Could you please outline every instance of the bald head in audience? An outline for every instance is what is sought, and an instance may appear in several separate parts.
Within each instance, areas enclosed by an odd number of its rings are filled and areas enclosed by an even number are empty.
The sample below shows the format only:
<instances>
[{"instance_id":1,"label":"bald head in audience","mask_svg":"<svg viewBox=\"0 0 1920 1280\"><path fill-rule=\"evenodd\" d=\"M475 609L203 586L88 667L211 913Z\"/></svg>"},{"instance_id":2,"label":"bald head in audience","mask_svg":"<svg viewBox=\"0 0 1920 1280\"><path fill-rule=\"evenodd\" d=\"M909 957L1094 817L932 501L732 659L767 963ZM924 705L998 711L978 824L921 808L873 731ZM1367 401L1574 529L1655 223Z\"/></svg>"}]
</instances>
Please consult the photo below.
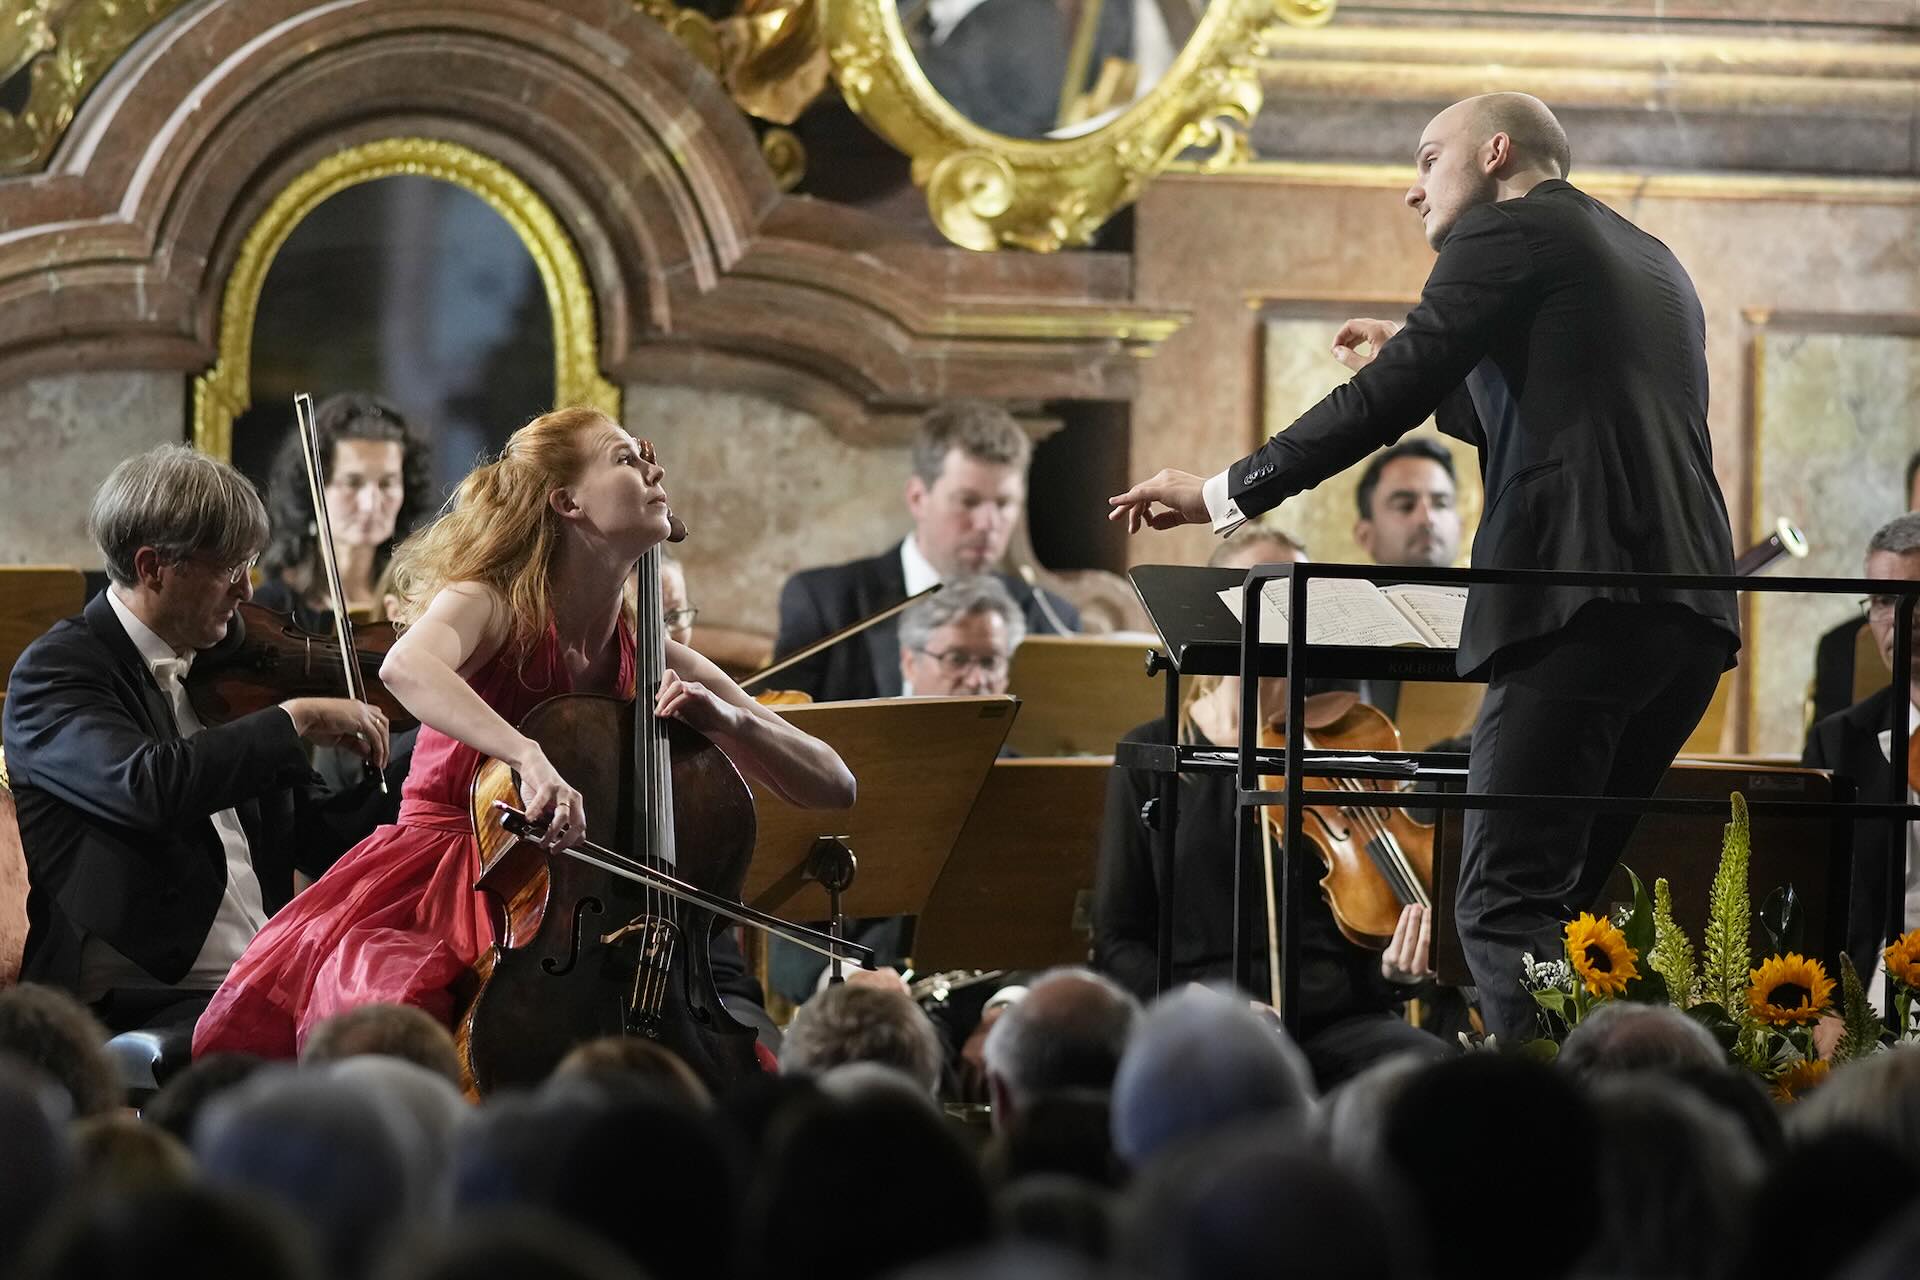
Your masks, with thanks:
<instances>
[{"instance_id":1,"label":"bald head in audience","mask_svg":"<svg viewBox=\"0 0 1920 1280\"><path fill-rule=\"evenodd\" d=\"M1022 1107L1037 1096L1066 1089L1108 1090L1141 1011L1135 998L1111 980L1082 968L1063 968L1044 975L996 1021L986 1041L985 1058L994 1129L1004 1131Z\"/></svg>"}]
</instances>

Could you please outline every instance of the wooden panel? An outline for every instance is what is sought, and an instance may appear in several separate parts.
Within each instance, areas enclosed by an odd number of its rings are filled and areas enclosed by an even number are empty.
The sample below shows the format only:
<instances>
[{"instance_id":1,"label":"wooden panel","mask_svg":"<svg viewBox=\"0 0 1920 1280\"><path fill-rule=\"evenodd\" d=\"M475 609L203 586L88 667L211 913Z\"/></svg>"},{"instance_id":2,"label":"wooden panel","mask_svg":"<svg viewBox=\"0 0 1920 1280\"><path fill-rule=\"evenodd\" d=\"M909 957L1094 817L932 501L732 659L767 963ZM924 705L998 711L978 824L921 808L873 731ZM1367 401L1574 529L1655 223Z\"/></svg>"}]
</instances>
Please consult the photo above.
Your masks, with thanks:
<instances>
[{"instance_id":1,"label":"wooden panel","mask_svg":"<svg viewBox=\"0 0 1920 1280\"><path fill-rule=\"evenodd\" d=\"M1014 654L1008 692L1021 700L1021 709L1008 739L1008 746L1023 756L1107 755L1126 732L1164 712L1164 685L1144 671L1147 645L1138 640L1047 636L1027 638Z\"/></svg>"},{"instance_id":2,"label":"wooden panel","mask_svg":"<svg viewBox=\"0 0 1920 1280\"><path fill-rule=\"evenodd\" d=\"M1008 759L996 763L917 925L913 950L917 970L1040 968L1088 962L1091 944L1091 904L1111 757L1065 759Z\"/></svg>"},{"instance_id":3,"label":"wooden panel","mask_svg":"<svg viewBox=\"0 0 1920 1280\"><path fill-rule=\"evenodd\" d=\"M58 621L79 612L85 600L85 577L79 569L50 566L0 566L0 690L4 686L15 662L26 647Z\"/></svg>"},{"instance_id":4,"label":"wooden panel","mask_svg":"<svg viewBox=\"0 0 1920 1280\"><path fill-rule=\"evenodd\" d=\"M18 828L12 794L4 784L4 770L0 766L0 988L13 985L18 979L27 930L26 902L28 886L25 861Z\"/></svg>"}]
</instances>

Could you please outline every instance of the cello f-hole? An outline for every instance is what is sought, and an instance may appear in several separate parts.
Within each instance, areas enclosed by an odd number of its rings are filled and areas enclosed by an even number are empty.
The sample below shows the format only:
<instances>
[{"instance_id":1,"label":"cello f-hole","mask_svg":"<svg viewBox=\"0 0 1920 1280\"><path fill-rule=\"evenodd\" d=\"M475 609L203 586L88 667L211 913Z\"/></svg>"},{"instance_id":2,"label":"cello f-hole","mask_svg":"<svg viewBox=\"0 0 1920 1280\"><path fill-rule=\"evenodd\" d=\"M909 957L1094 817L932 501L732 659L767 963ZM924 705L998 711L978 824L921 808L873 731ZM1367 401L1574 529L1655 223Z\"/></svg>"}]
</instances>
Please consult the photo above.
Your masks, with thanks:
<instances>
[{"instance_id":1,"label":"cello f-hole","mask_svg":"<svg viewBox=\"0 0 1920 1280\"><path fill-rule=\"evenodd\" d=\"M542 970L551 976L562 976L572 971L577 963L582 947L582 935L585 928L585 917L589 912L597 914L605 910L597 898L583 897L575 905L568 933L569 947L567 955L558 961L553 957L544 957L541 961Z\"/></svg>"}]
</instances>

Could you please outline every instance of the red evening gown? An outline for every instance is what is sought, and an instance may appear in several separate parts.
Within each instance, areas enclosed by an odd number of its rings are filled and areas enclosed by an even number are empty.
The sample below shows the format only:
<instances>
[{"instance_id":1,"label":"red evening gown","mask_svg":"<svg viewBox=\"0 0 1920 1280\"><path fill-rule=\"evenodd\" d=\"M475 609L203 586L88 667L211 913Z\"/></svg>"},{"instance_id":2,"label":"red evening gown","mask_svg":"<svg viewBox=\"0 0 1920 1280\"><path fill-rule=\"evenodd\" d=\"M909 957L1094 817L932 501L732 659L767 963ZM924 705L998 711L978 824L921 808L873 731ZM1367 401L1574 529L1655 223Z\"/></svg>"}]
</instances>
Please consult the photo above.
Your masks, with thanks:
<instances>
[{"instance_id":1,"label":"red evening gown","mask_svg":"<svg viewBox=\"0 0 1920 1280\"><path fill-rule=\"evenodd\" d=\"M478 874L478 851L468 813L470 786L483 757L475 750L423 725L417 740L396 825L380 826L273 917L248 946L198 1022L192 1046L195 1056L230 1050L277 1058L293 1058L313 1028L330 1016L374 1001L416 1005L451 1025L455 1015L453 988L495 940L487 900L471 888ZM553 627L517 667L502 652L470 677L471 687L510 723L516 723L538 703L572 689ZM623 625L618 687L631 696L634 677L632 635Z\"/></svg>"}]
</instances>

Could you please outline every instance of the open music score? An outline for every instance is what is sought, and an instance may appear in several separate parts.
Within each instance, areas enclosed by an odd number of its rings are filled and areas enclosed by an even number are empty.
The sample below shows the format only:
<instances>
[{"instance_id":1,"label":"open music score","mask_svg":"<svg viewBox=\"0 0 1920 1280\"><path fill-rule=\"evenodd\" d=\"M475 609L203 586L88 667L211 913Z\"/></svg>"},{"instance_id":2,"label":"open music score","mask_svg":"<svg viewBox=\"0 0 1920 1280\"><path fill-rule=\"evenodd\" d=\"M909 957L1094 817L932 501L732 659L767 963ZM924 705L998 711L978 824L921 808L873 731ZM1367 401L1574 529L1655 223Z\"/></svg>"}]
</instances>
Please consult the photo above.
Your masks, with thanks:
<instances>
[{"instance_id":1,"label":"open music score","mask_svg":"<svg viewBox=\"0 0 1920 1280\"><path fill-rule=\"evenodd\" d=\"M1401 584L1381 588L1363 579L1313 579L1308 583L1307 638L1309 644L1366 647L1417 647L1453 649L1459 645L1467 596L1465 587ZM1287 643L1291 584L1283 580L1266 584L1262 591L1260 642L1266 645ZM1242 591L1236 588L1220 591L1218 596L1237 621L1241 621Z\"/></svg>"}]
</instances>

